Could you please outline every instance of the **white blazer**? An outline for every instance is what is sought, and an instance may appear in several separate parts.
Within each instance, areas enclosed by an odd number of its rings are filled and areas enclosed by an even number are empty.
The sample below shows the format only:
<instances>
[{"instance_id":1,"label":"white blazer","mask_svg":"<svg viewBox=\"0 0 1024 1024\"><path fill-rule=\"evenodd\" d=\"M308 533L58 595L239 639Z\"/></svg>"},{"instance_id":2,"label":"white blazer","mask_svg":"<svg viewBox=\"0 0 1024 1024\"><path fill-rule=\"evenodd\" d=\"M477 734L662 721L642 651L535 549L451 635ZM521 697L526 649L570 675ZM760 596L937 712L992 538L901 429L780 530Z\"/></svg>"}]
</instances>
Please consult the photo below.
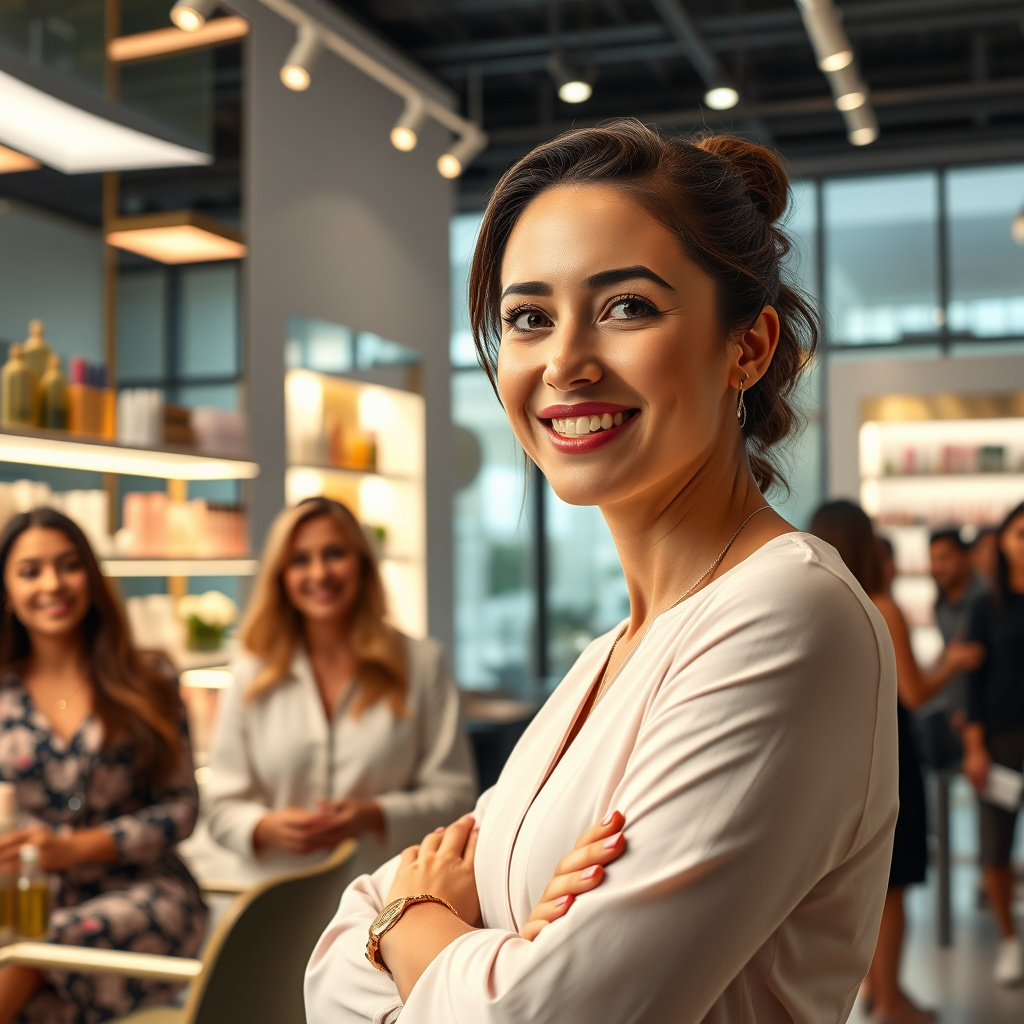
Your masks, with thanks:
<instances>
[{"instance_id":1,"label":"white blazer","mask_svg":"<svg viewBox=\"0 0 1024 1024\"><path fill-rule=\"evenodd\" d=\"M360 840L359 863L365 871L472 809L477 787L469 742L461 722L458 692L445 666L440 645L434 641L406 638L409 664L408 716L396 717L386 700L377 701L356 719L347 711L351 704L342 700L329 723L304 649L295 654L289 677L261 696L247 701L246 695L262 664L254 655L243 653L232 664L233 684L223 693L211 759L211 778L206 788L209 833L218 843L237 854L248 874L258 877L307 866L327 856L324 852L301 857L270 850L256 861L251 840L256 824L268 810L292 806L315 810L316 801L350 797L375 800L382 808L387 830L382 844L368 835Z\"/></svg>"},{"instance_id":2,"label":"white blazer","mask_svg":"<svg viewBox=\"0 0 1024 1024\"><path fill-rule=\"evenodd\" d=\"M397 868L394 861L350 884L307 969L305 990L308 1024L364 1024L368 1021L428 1024L835 1024L846 1020L873 953L888 877L897 804L895 659L885 623L831 547L808 535L790 534L775 539L653 623L561 759L555 760L610 650L616 630L594 641L529 726L495 785L477 804L481 826L475 864L483 926L449 944L423 973L403 1008L393 982L364 959L368 925L381 906ZM614 808L624 813L627 848L597 889L578 897L565 914L529 943L518 936L555 868L583 831Z\"/></svg>"}]
</instances>

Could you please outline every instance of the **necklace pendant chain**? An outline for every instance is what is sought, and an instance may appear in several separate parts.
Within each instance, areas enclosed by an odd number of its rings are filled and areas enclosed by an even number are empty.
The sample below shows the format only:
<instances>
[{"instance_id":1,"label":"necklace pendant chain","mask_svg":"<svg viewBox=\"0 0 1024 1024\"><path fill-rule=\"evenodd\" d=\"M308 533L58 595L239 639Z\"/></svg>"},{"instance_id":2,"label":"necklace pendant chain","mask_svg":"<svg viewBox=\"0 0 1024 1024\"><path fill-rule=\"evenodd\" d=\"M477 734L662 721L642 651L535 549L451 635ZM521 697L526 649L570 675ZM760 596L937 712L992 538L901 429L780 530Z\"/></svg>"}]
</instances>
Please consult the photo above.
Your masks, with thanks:
<instances>
[{"instance_id":1,"label":"necklace pendant chain","mask_svg":"<svg viewBox=\"0 0 1024 1024\"><path fill-rule=\"evenodd\" d=\"M668 611L677 606L689 597L708 576L712 574L725 556L740 533L750 520L763 511L770 508L769 503L761 506L748 515L737 528L721 551L702 574L685 593L664 610ZM628 622L615 639L607 658L599 687L594 699L595 706L614 677L608 675L608 668L619 642L628 628Z\"/></svg>"}]
</instances>

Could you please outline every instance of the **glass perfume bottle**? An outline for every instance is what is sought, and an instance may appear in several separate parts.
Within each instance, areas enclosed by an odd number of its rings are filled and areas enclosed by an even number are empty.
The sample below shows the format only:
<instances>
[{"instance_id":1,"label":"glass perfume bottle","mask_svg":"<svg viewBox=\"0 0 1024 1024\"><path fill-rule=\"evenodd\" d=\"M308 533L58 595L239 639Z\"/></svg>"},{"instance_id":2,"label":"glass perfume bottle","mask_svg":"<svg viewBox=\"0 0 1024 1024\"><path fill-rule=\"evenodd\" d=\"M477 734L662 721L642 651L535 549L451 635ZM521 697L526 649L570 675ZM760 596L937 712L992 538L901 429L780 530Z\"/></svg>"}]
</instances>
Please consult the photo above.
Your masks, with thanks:
<instances>
[{"instance_id":1,"label":"glass perfume bottle","mask_svg":"<svg viewBox=\"0 0 1024 1024\"><path fill-rule=\"evenodd\" d=\"M48 929L50 908L50 892L49 879L39 864L39 849L31 845L24 845L20 851L20 872L17 884L17 923L18 935L25 939L39 939L46 935Z\"/></svg>"}]
</instances>

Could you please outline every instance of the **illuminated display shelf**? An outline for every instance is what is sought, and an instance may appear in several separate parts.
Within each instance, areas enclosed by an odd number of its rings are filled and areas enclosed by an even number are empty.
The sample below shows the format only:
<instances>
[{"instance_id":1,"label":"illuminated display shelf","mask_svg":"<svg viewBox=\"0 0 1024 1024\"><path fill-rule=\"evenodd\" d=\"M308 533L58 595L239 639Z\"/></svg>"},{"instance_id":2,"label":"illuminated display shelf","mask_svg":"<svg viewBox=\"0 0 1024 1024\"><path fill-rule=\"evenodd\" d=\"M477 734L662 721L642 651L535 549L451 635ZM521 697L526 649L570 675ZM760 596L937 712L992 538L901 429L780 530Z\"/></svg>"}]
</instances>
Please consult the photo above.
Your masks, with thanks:
<instances>
[{"instance_id":1,"label":"illuminated display shelf","mask_svg":"<svg viewBox=\"0 0 1024 1024\"><path fill-rule=\"evenodd\" d=\"M8 427L0 431L0 462L187 481L252 479L259 474L259 465L248 460L200 454L184 448L147 449L110 442L70 437L62 432L23 431Z\"/></svg>"},{"instance_id":2,"label":"illuminated display shelf","mask_svg":"<svg viewBox=\"0 0 1024 1024\"><path fill-rule=\"evenodd\" d=\"M123 578L134 577L152 577L251 576L257 574L259 562L252 558L115 558L103 559L102 567L106 576Z\"/></svg>"},{"instance_id":3,"label":"illuminated display shelf","mask_svg":"<svg viewBox=\"0 0 1024 1024\"><path fill-rule=\"evenodd\" d=\"M382 472L378 470L366 470L327 465L304 464L290 465L289 469L298 473L308 473L354 479L374 478L397 482L411 482L414 478L408 475L395 473Z\"/></svg>"}]
</instances>

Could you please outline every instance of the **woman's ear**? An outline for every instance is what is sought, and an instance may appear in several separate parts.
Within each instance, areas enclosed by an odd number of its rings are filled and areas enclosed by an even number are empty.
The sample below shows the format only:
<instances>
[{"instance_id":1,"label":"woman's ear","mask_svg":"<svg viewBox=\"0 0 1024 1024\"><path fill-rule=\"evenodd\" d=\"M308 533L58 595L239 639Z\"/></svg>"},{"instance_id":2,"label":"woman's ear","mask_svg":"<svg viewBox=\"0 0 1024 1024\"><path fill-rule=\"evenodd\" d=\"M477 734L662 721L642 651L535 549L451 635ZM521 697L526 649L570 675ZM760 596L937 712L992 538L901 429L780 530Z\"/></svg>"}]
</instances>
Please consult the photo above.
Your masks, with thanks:
<instances>
[{"instance_id":1,"label":"woman's ear","mask_svg":"<svg viewBox=\"0 0 1024 1024\"><path fill-rule=\"evenodd\" d=\"M753 325L740 336L736 343L736 357L732 368L730 384L733 388L739 388L740 379L744 379L744 387L749 388L763 377L771 361L778 343L780 332L780 320L773 306L765 306Z\"/></svg>"}]
</instances>

